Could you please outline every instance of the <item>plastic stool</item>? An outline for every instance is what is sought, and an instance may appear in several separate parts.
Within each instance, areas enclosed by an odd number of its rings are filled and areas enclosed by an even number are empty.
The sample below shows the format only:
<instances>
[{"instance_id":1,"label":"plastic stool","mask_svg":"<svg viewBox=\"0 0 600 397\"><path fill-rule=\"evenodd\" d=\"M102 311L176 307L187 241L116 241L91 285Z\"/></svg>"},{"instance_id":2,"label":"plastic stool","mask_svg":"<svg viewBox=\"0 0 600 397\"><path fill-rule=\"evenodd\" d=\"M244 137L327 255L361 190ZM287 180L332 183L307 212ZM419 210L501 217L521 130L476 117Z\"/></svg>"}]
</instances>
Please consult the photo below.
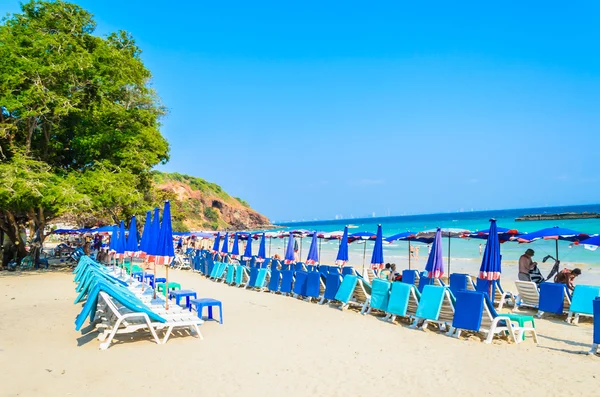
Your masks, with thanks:
<instances>
[{"instance_id":1,"label":"plastic stool","mask_svg":"<svg viewBox=\"0 0 600 397\"><path fill-rule=\"evenodd\" d=\"M218 305L219 309L219 320L220 324L223 324L223 317L222 302L215 299L209 298L202 298L198 299L194 299L190 300L190 305L189 309L191 312L192 306L196 305L198 316L201 320L202 318L203 307L208 307L208 319L213 319L213 307Z\"/></svg>"}]
</instances>

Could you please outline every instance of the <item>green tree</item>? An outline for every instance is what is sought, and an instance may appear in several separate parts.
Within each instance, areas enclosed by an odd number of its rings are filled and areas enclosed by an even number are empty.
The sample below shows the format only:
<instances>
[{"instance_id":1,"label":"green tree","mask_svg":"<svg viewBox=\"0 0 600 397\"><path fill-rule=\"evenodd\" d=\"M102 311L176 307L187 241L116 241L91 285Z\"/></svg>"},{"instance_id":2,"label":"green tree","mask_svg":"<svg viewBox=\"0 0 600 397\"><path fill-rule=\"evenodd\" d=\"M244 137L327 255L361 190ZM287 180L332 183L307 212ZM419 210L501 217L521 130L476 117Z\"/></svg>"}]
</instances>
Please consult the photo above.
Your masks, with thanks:
<instances>
[{"instance_id":1,"label":"green tree","mask_svg":"<svg viewBox=\"0 0 600 397\"><path fill-rule=\"evenodd\" d=\"M0 228L19 246L19 257L25 254L19 231L28 224L43 242L43 228L48 220L61 215L69 215L83 223L101 219L117 220L141 212L153 198L150 170L157 164L168 160L168 143L160 133L160 119L166 112L149 83L151 75L140 58L141 52L128 32L119 31L104 38L94 35L95 25L92 15L77 5L61 1L34 0L21 5L22 12L6 17L0 26L0 180Z\"/></svg>"}]
</instances>

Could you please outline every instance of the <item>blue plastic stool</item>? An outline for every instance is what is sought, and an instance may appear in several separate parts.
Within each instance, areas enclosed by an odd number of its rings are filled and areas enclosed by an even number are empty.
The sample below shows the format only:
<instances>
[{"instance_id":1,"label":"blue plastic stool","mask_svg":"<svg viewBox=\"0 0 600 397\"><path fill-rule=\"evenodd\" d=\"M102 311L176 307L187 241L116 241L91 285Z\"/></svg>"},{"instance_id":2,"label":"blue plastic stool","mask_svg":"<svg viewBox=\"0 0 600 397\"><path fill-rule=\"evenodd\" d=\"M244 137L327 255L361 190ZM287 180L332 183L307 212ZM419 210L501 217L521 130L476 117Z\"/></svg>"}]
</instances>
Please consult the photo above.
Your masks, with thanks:
<instances>
[{"instance_id":1,"label":"blue plastic stool","mask_svg":"<svg viewBox=\"0 0 600 397\"><path fill-rule=\"evenodd\" d=\"M223 316L222 305L221 301L215 299L209 298L201 298L199 299L193 299L189 301L190 303L189 310L192 311L192 306L196 306L199 319L202 319L203 308L206 307L208 308L208 319L213 319L213 306L219 306L219 320L220 324L223 324Z\"/></svg>"},{"instance_id":2,"label":"blue plastic stool","mask_svg":"<svg viewBox=\"0 0 600 397\"><path fill-rule=\"evenodd\" d=\"M144 272L134 272L130 275L134 278L141 282L142 281L143 273Z\"/></svg>"},{"instance_id":3,"label":"blue plastic stool","mask_svg":"<svg viewBox=\"0 0 600 397\"><path fill-rule=\"evenodd\" d=\"M152 274L145 274L144 277L150 286L153 287L154 285L154 275Z\"/></svg>"}]
</instances>

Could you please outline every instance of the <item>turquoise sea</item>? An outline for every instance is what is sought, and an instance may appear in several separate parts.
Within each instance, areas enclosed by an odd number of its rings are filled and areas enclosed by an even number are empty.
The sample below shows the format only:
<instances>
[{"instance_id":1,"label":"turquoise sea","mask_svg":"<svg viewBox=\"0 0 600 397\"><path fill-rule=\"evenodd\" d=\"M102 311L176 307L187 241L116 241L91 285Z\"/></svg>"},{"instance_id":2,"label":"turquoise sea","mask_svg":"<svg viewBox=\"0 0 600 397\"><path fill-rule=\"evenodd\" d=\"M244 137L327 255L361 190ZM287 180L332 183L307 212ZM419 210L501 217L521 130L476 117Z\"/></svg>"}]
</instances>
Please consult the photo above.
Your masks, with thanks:
<instances>
[{"instance_id":1,"label":"turquoise sea","mask_svg":"<svg viewBox=\"0 0 600 397\"><path fill-rule=\"evenodd\" d=\"M495 218L499 227L516 229L520 232L531 232L549 227L558 226L589 234L600 234L600 219L561 220L547 221L515 221L515 218L528 214L575 212L600 212L600 204L592 205L534 208L465 212L402 216L288 223L281 224L286 230L303 229L329 232L342 230L346 224L357 226L350 229L349 233L364 231L375 233L378 224L382 224L383 234L387 236L406 231L417 232L437 228L459 228L474 231L483 230L489 228L489 219ZM503 262L515 262L525 250L530 247L536 251L535 259L539 261L547 254L555 255L555 241L539 240L529 244L520 244L516 242L506 242L501 246ZM590 251L581 246L574 246L568 241L559 241L559 258L564 265L573 265L580 264L600 266L600 250ZM485 240L453 238L450 242L451 261L473 261L479 259L479 244L485 244ZM399 241L392 244L384 245L384 254L386 262L408 262L408 242ZM362 258L365 248L364 244L355 243L350 246L351 261L358 265L362 262ZM334 256L338 245L336 240L322 244L322 260ZM428 252L425 244L411 243L420 246L420 263L424 265ZM302 240L303 249L302 260L308 251L310 239L306 238ZM273 241L273 253L282 251L283 242ZM372 243L368 242L366 248L366 261L369 262ZM444 238L444 257L448 256L448 239Z\"/></svg>"}]
</instances>

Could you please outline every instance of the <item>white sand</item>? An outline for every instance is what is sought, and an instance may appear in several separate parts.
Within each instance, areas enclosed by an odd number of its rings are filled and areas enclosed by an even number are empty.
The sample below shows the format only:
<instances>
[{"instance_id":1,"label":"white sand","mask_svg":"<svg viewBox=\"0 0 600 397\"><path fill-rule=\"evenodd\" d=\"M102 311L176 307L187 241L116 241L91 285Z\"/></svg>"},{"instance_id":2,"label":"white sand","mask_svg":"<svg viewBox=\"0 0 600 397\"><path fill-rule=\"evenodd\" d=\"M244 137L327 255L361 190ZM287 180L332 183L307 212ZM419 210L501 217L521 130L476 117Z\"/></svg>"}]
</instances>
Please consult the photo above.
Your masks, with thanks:
<instances>
[{"instance_id":1,"label":"white sand","mask_svg":"<svg viewBox=\"0 0 600 397\"><path fill-rule=\"evenodd\" d=\"M476 338L456 340L433 331L425 332L383 322L374 316L364 316L352 311L346 312L281 296L244 290L212 282L195 273L173 271L171 280L180 282L184 288L194 289L203 297L212 297L222 300L224 305L225 325L207 321L201 328L204 341L189 336L174 337L165 345L155 345L147 335L115 344L105 351L99 351L95 331L87 330L88 335L75 331L73 321L81 307L72 303L75 297L72 274L63 272L11 274L0 272L0 396L177 396L182 395L211 396L255 395L318 396L415 395L423 396L466 395L597 395L600 385L600 357L586 355L593 337L590 322L577 326L566 325L559 317L536 321L541 343L537 347L529 338L519 346L502 341L487 346Z\"/></svg>"}]
</instances>

